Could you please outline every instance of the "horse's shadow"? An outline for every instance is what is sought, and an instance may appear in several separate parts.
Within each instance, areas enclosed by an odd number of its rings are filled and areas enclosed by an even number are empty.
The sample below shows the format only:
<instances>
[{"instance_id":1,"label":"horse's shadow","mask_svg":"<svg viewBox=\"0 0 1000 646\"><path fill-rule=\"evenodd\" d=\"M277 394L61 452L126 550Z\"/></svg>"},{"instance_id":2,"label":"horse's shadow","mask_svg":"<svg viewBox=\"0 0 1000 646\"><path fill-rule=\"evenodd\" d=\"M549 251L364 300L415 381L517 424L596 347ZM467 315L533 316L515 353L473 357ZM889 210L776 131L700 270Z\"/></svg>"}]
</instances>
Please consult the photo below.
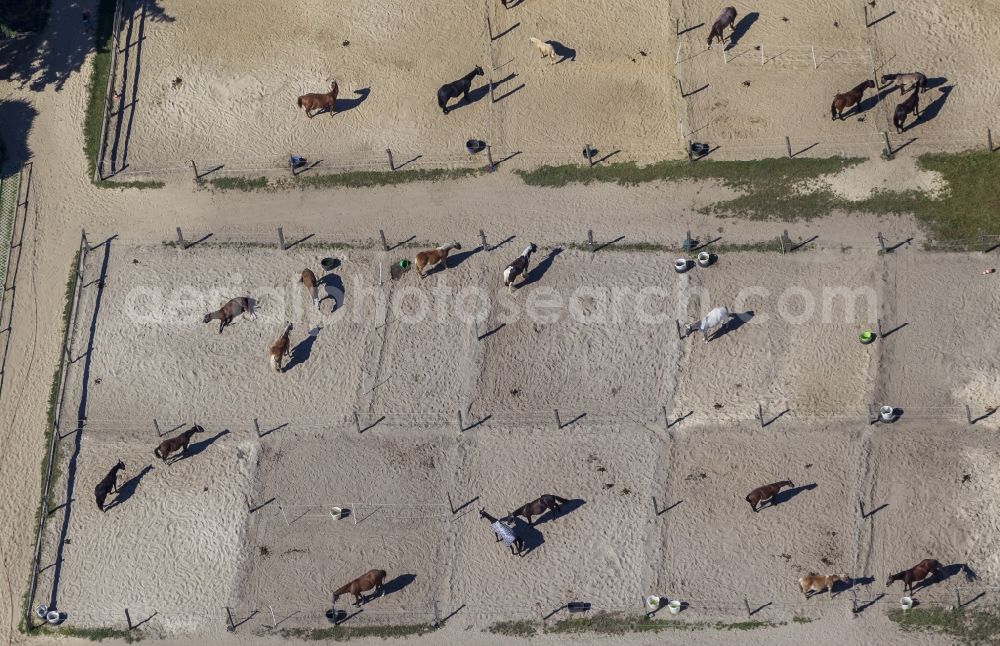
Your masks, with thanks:
<instances>
[{"instance_id":1,"label":"horse's shadow","mask_svg":"<svg viewBox=\"0 0 1000 646\"><path fill-rule=\"evenodd\" d=\"M818 484L814 483L804 485L787 489L781 491L772 498L769 506L772 507L787 502L800 493L804 491L808 491L817 488Z\"/></svg>"},{"instance_id":2,"label":"horse's shadow","mask_svg":"<svg viewBox=\"0 0 1000 646\"><path fill-rule=\"evenodd\" d=\"M557 56L561 57L554 63L557 64L567 60L575 61L577 52L576 50L556 40L550 40L546 42L552 46Z\"/></svg>"},{"instance_id":3,"label":"horse's shadow","mask_svg":"<svg viewBox=\"0 0 1000 646\"><path fill-rule=\"evenodd\" d=\"M860 115L875 107L880 101L893 92L895 85L876 92L860 101L849 115L845 110L844 118L862 116Z\"/></svg>"},{"instance_id":4,"label":"horse's shadow","mask_svg":"<svg viewBox=\"0 0 1000 646\"><path fill-rule=\"evenodd\" d=\"M522 539L523 543L523 549L520 555L522 558L541 546L544 542L544 535L533 526L529 526L527 522L519 517L512 518L514 525L513 530L516 536Z\"/></svg>"},{"instance_id":5,"label":"horse's shadow","mask_svg":"<svg viewBox=\"0 0 1000 646\"><path fill-rule=\"evenodd\" d=\"M586 501L582 499L571 499L561 505L561 511L557 514L552 510L548 510L543 514L535 519L533 524L536 526L544 522L548 522L556 519L561 518L578 509L584 505Z\"/></svg>"},{"instance_id":6,"label":"horse's shadow","mask_svg":"<svg viewBox=\"0 0 1000 646\"><path fill-rule=\"evenodd\" d=\"M754 312L751 310L741 313L732 314L729 320L721 326L718 329L710 338L710 341L724 336L738 329L751 320L754 316Z\"/></svg>"},{"instance_id":7,"label":"horse's shadow","mask_svg":"<svg viewBox=\"0 0 1000 646\"><path fill-rule=\"evenodd\" d=\"M342 278L336 274L330 273L325 275L318 281L326 295L319 300L322 301L328 299L334 300L334 304L331 312L335 311L343 306L345 295L344 286Z\"/></svg>"},{"instance_id":8,"label":"horse's shadow","mask_svg":"<svg viewBox=\"0 0 1000 646\"><path fill-rule=\"evenodd\" d=\"M107 507L106 511L123 504L131 498L135 493L143 477L154 468L151 463L143 468L140 472L128 480L122 483L118 488L116 497L112 504Z\"/></svg>"},{"instance_id":9,"label":"horse's shadow","mask_svg":"<svg viewBox=\"0 0 1000 646\"><path fill-rule=\"evenodd\" d=\"M489 92L489 84L488 82L467 93L456 103L448 107L450 113L460 108L477 102L484 98Z\"/></svg>"},{"instance_id":10,"label":"horse's shadow","mask_svg":"<svg viewBox=\"0 0 1000 646\"><path fill-rule=\"evenodd\" d=\"M314 344L318 335L322 328L321 326L317 326L309 331L307 337L298 343L291 351L290 360L285 366L282 372L287 372L296 366L303 363L309 359Z\"/></svg>"},{"instance_id":11,"label":"horse's shadow","mask_svg":"<svg viewBox=\"0 0 1000 646\"><path fill-rule=\"evenodd\" d=\"M955 86L952 85L940 87L940 96L930 103L921 111L918 119L911 127L917 123L930 121L937 117L947 100L949 95Z\"/></svg>"},{"instance_id":12,"label":"horse's shadow","mask_svg":"<svg viewBox=\"0 0 1000 646\"><path fill-rule=\"evenodd\" d=\"M173 464L198 455L204 451L216 441L231 432L227 429L224 430L211 437L189 445L187 451L180 456L171 460L169 464Z\"/></svg>"},{"instance_id":13,"label":"horse's shadow","mask_svg":"<svg viewBox=\"0 0 1000 646\"><path fill-rule=\"evenodd\" d=\"M759 18L759 12L749 12L735 25L726 49L731 49L737 46L741 38L745 36L751 27Z\"/></svg>"},{"instance_id":14,"label":"horse's shadow","mask_svg":"<svg viewBox=\"0 0 1000 646\"><path fill-rule=\"evenodd\" d=\"M443 266L447 266L447 268L454 268L459 266L470 257L484 249L481 245L467 251L462 251L456 254L447 257L444 263L441 263L443 270Z\"/></svg>"},{"instance_id":15,"label":"horse's shadow","mask_svg":"<svg viewBox=\"0 0 1000 646\"><path fill-rule=\"evenodd\" d=\"M548 254L542 258L540 262L529 270L523 281L518 286L519 289L539 281L545 274L551 266L554 260L563 250L560 246L550 250Z\"/></svg>"},{"instance_id":16,"label":"horse's shadow","mask_svg":"<svg viewBox=\"0 0 1000 646\"><path fill-rule=\"evenodd\" d=\"M356 108L367 99L371 91L369 87L365 87L354 91L356 97L351 99L342 99L338 98L335 103L335 113L341 113Z\"/></svg>"},{"instance_id":17,"label":"horse's shadow","mask_svg":"<svg viewBox=\"0 0 1000 646\"><path fill-rule=\"evenodd\" d=\"M387 582L383 586L383 592L385 596L402 590L409 585L416 579L416 575L412 574L402 574Z\"/></svg>"},{"instance_id":18,"label":"horse's shadow","mask_svg":"<svg viewBox=\"0 0 1000 646\"><path fill-rule=\"evenodd\" d=\"M875 579L871 576L852 578L845 582L841 582L838 587L840 587L840 592L850 591L856 587L861 587L871 585Z\"/></svg>"},{"instance_id":19,"label":"horse's shadow","mask_svg":"<svg viewBox=\"0 0 1000 646\"><path fill-rule=\"evenodd\" d=\"M941 87L945 85L949 80L945 77L932 77L927 79L924 87L926 91L929 90Z\"/></svg>"},{"instance_id":20,"label":"horse's shadow","mask_svg":"<svg viewBox=\"0 0 1000 646\"><path fill-rule=\"evenodd\" d=\"M978 580L978 575L965 563L954 563L940 568L938 582L944 582L960 573L965 573L965 582L972 582ZM925 582L931 580L932 576L925 580Z\"/></svg>"}]
</instances>

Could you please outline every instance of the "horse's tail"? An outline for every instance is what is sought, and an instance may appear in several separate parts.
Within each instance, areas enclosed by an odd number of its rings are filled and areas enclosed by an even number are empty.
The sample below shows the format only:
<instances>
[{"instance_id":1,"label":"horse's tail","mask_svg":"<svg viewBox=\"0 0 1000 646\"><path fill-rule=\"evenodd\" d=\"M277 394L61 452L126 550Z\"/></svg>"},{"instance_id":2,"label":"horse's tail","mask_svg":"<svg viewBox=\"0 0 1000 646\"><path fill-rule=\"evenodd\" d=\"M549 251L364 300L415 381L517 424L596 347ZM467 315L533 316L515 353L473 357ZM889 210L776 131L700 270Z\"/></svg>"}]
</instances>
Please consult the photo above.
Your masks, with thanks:
<instances>
[{"instance_id":1,"label":"horse's tail","mask_svg":"<svg viewBox=\"0 0 1000 646\"><path fill-rule=\"evenodd\" d=\"M270 362L272 367L275 371L280 372L281 368L280 367L280 354L270 354Z\"/></svg>"},{"instance_id":2,"label":"horse's tail","mask_svg":"<svg viewBox=\"0 0 1000 646\"><path fill-rule=\"evenodd\" d=\"M303 106L303 97L301 96L299 96L297 100L297 104L299 108L302 108Z\"/></svg>"},{"instance_id":3,"label":"horse's tail","mask_svg":"<svg viewBox=\"0 0 1000 646\"><path fill-rule=\"evenodd\" d=\"M164 458L163 457L160 453L159 448L161 447L157 446L159 447L154 448L154 455L158 458L162 460Z\"/></svg>"},{"instance_id":4,"label":"horse's tail","mask_svg":"<svg viewBox=\"0 0 1000 646\"><path fill-rule=\"evenodd\" d=\"M836 119L837 115L836 106L836 101L834 100L831 105L831 115L833 119Z\"/></svg>"},{"instance_id":5,"label":"horse's tail","mask_svg":"<svg viewBox=\"0 0 1000 646\"><path fill-rule=\"evenodd\" d=\"M753 500L752 501L751 496L749 493L745 498L746 501L751 504L755 504Z\"/></svg>"}]
</instances>

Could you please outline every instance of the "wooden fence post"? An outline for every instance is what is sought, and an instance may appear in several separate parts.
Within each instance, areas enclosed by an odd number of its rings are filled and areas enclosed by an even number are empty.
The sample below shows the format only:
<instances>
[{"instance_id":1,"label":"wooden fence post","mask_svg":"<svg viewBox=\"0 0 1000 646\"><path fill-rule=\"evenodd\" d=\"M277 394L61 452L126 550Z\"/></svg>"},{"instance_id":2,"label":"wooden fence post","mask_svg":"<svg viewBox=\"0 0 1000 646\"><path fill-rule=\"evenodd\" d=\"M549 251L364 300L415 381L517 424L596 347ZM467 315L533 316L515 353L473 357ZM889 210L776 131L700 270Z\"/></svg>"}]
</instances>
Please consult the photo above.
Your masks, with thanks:
<instances>
[{"instance_id":1,"label":"wooden fence post","mask_svg":"<svg viewBox=\"0 0 1000 646\"><path fill-rule=\"evenodd\" d=\"M390 171L395 171L396 169L394 165L394 161L393 156L391 149L387 148L386 147L386 151L389 163Z\"/></svg>"},{"instance_id":2,"label":"wooden fence post","mask_svg":"<svg viewBox=\"0 0 1000 646\"><path fill-rule=\"evenodd\" d=\"M379 232L384 251L389 251L389 247L386 241L386 238L383 230L380 229Z\"/></svg>"},{"instance_id":3,"label":"wooden fence post","mask_svg":"<svg viewBox=\"0 0 1000 646\"><path fill-rule=\"evenodd\" d=\"M793 158L790 140L789 136L786 135L785 138L786 147L788 158Z\"/></svg>"},{"instance_id":4,"label":"wooden fence post","mask_svg":"<svg viewBox=\"0 0 1000 646\"><path fill-rule=\"evenodd\" d=\"M991 129L987 128L987 139L988 149L991 154L995 151L993 144L992 134Z\"/></svg>"},{"instance_id":5,"label":"wooden fence post","mask_svg":"<svg viewBox=\"0 0 1000 646\"><path fill-rule=\"evenodd\" d=\"M183 248L186 248L184 239L183 238L182 231L180 227L176 227L176 232L178 244Z\"/></svg>"},{"instance_id":6,"label":"wooden fence post","mask_svg":"<svg viewBox=\"0 0 1000 646\"><path fill-rule=\"evenodd\" d=\"M561 430L562 426L559 414L558 409L554 409L554 413L556 422L557 424L557 428Z\"/></svg>"},{"instance_id":7,"label":"wooden fence post","mask_svg":"<svg viewBox=\"0 0 1000 646\"><path fill-rule=\"evenodd\" d=\"M278 227L277 233L279 248L283 251L287 249L285 243L285 241L282 227Z\"/></svg>"}]
</instances>

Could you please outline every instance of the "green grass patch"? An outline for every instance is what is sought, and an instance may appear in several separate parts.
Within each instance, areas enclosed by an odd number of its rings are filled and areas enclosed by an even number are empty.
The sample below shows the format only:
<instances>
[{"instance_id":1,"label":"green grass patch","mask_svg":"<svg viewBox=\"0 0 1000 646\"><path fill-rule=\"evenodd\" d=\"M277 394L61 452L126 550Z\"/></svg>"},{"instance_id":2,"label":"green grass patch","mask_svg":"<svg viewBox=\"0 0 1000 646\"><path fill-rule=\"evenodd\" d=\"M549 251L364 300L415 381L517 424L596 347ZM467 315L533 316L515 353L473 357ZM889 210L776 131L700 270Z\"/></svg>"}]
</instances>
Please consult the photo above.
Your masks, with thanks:
<instances>
[{"instance_id":1,"label":"green grass patch","mask_svg":"<svg viewBox=\"0 0 1000 646\"><path fill-rule=\"evenodd\" d=\"M798 624L805 624L812 623L813 619L803 616L797 615L792 618L792 622Z\"/></svg>"},{"instance_id":2,"label":"green grass patch","mask_svg":"<svg viewBox=\"0 0 1000 646\"><path fill-rule=\"evenodd\" d=\"M301 174L291 178L280 178L270 181L265 177L248 178L236 177L204 180L212 188L218 190L261 191L274 191L301 188L365 188L396 185L417 182L431 182L463 179L479 175L483 171L475 168L451 169L438 168L390 171L354 171L332 174Z\"/></svg>"},{"instance_id":3,"label":"green grass patch","mask_svg":"<svg viewBox=\"0 0 1000 646\"><path fill-rule=\"evenodd\" d=\"M224 191L228 190L255 191L264 190L268 188L268 179L262 176L254 178L234 177L229 177L209 179L208 182L213 188Z\"/></svg>"},{"instance_id":4,"label":"green grass patch","mask_svg":"<svg viewBox=\"0 0 1000 646\"><path fill-rule=\"evenodd\" d=\"M528 638L536 635L538 628L537 622L530 620L513 620L497 622L488 628L489 633L508 636Z\"/></svg>"},{"instance_id":5,"label":"green grass patch","mask_svg":"<svg viewBox=\"0 0 1000 646\"><path fill-rule=\"evenodd\" d=\"M1000 614L984 610L968 610L961 608L952 609L915 607L907 611L897 608L889 611L888 617L900 626L902 630L909 632L922 631L941 633L955 638L956 642L971 645L1000 643Z\"/></svg>"},{"instance_id":6,"label":"green grass patch","mask_svg":"<svg viewBox=\"0 0 1000 646\"><path fill-rule=\"evenodd\" d=\"M68 626L63 626L56 629L46 629L45 632L50 634L84 639L97 642L102 642L106 639L120 641L127 643L133 643L143 640L142 632L137 630L133 631L109 628L91 628Z\"/></svg>"},{"instance_id":7,"label":"green grass patch","mask_svg":"<svg viewBox=\"0 0 1000 646\"><path fill-rule=\"evenodd\" d=\"M428 623L408 624L385 626L356 626L352 627L338 626L311 629L301 628L292 628L280 630L280 634L286 638L294 638L311 641L347 641L352 639L371 638L376 637L384 639L422 635L433 631L434 627Z\"/></svg>"},{"instance_id":8,"label":"green grass patch","mask_svg":"<svg viewBox=\"0 0 1000 646\"><path fill-rule=\"evenodd\" d=\"M750 630L777 627L785 624L760 621L748 621L732 623L720 622L688 622L680 620L667 620L651 619L643 615L624 615L612 613L597 613L588 617L563 619L545 629L545 633L560 633L564 634L583 633L594 633L608 635L620 635L639 632L658 632L667 630L684 631L713 630Z\"/></svg>"}]
</instances>

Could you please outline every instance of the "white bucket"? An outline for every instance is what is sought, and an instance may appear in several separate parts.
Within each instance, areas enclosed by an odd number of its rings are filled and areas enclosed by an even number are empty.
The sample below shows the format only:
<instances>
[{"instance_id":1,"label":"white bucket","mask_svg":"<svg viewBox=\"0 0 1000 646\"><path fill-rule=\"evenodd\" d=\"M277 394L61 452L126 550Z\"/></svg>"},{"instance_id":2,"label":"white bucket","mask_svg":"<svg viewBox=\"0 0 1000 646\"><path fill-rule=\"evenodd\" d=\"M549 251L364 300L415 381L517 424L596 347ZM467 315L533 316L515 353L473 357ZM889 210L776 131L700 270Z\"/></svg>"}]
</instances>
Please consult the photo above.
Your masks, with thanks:
<instances>
[{"instance_id":1,"label":"white bucket","mask_svg":"<svg viewBox=\"0 0 1000 646\"><path fill-rule=\"evenodd\" d=\"M894 407L888 405L884 405L880 407L880 419L884 422L891 422L895 420L896 416Z\"/></svg>"},{"instance_id":2,"label":"white bucket","mask_svg":"<svg viewBox=\"0 0 1000 646\"><path fill-rule=\"evenodd\" d=\"M711 263L711 253L703 251L698 254L697 258L697 262L699 266L703 267L708 267Z\"/></svg>"},{"instance_id":3,"label":"white bucket","mask_svg":"<svg viewBox=\"0 0 1000 646\"><path fill-rule=\"evenodd\" d=\"M689 261L684 258L679 258L674 261L674 268L677 273L682 273L687 271L689 267Z\"/></svg>"},{"instance_id":4,"label":"white bucket","mask_svg":"<svg viewBox=\"0 0 1000 646\"><path fill-rule=\"evenodd\" d=\"M46 620L49 624L56 625L60 623L63 619L62 615L59 611L53 610L49 610L46 615Z\"/></svg>"},{"instance_id":5,"label":"white bucket","mask_svg":"<svg viewBox=\"0 0 1000 646\"><path fill-rule=\"evenodd\" d=\"M675 599L670 601L668 605L668 609L671 614L675 615L679 613L682 607L681 601Z\"/></svg>"},{"instance_id":6,"label":"white bucket","mask_svg":"<svg viewBox=\"0 0 1000 646\"><path fill-rule=\"evenodd\" d=\"M900 599L900 606L903 611L907 610L913 607L914 601L911 597L905 596Z\"/></svg>"},{"instance_id":7,"label":"white bucket","mask_svg":"<svg viewBox=\"0 0 1000 646\"><path fill-rule=\"evenodd\" d=\"M343 509L339 507L332 507L330 513L331 517L336 520L337 519L341 519L343 515Z\"/></svg>"},{"instance_id":8,"label":"white bucket","mask_svg":"<svg viewBox=\"0 0 1000 646\"><path fill-rule=\"evenodd\" d=\"M660 605L660 598L654 595L650 595L645 598L645 604L648 610L653 611L657 610Z\"/></svg>"}]
</instances>

